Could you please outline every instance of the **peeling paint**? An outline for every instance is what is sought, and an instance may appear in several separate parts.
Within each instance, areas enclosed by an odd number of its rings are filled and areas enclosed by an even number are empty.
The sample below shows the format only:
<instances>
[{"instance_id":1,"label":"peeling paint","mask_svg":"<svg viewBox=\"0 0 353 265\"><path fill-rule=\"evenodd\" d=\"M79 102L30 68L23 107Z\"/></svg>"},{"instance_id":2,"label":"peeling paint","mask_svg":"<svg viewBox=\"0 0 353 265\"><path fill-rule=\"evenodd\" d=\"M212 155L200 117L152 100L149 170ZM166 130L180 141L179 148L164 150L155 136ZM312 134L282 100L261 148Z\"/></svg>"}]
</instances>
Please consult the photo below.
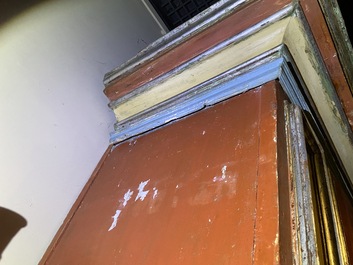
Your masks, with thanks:
<instances>
[{"instance_id":1,"label":"peeling paint","mask_svg":"<svg viewBox=\"0 0 353 265\"><path fill-rule=\"evenodd\" d=\"M145 186L147 185L150 180L151 179L149 179L145 181L140 183L138 189L139 192L136 197L135 200L136 202L139 198L142 202L144 200L147 195L149 191L149 190L144 191Z\"/></svg>"},{"instance_id":2,"label":"peeling paint","mask_svg":"<svg viewBox=\"0 0 353 265\"><path fill-rule=\"evenodd\" d=\"M223 175L219 177L215 176L213 179L213 182L222 181L226 179L226 173L227 167L228 166L224 165L221 170L222 174Z\"/></svg>"},{"instance_id":3,"label":"peeling paint","mask_svg":"<svg viewBox=\"0 0 353 265\"><path fill-rule=\"evenodd\" d=\"M116 210L116 212L114 216L112 216L113 220L113 221L109 229L107 230L110 231L115 228L117 224L118 218L121 212L121 210Z\"/></svg>"},{"instance_id":4,"label":"peeling paint","mask_svg":"<svg viewBox=\"0 0 353 265\"><path fill-rule=\"evenodd\" d=\"M112 216L113 221L109 229L107 230L109 231L113 230L116 227L118 219L122 211L122 208L125 208L128 202L131 198L134 192L130 189L124 194L124 200L121 207L121 203L119 207L121 209L116 210L115 214L116 215ZM135 201L139 198L143 201L148 192L149 191L143 191L144 187L146 186L149 181L148 179L147 181L143 182L141 182L138 189L139 191L139 193L136 198ZM121 184L117 185L120 186L120 185Z\"/></svg>"},{"instance_id":5,"label":"peeling paint","mask_svg":"<svg viewBox=\"0 0 353 265\"><path fill-rule=\"evenodd\" d=\"M123 206L125 207L127 204L127 203L131 198L133 194L133 190L132 192L130 189L125 193L124 198Z\"/></svg>"}]
</instances>

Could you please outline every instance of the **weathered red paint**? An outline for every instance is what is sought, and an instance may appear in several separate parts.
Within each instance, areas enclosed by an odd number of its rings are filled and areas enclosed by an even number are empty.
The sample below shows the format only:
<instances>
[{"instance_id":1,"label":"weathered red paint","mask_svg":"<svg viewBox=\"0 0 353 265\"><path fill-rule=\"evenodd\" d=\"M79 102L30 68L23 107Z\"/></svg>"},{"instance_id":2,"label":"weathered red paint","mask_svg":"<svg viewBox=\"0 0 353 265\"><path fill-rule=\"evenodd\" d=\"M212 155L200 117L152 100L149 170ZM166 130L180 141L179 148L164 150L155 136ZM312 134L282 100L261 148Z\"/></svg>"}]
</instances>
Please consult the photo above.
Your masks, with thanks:
<instances>
[{"instance_id":1,"label":"weathered red paint","mask_svg":"<svg viewBox=\"0 0 353 265\"><path fill-rule=\"evenodd\" d=\"M64 231L40 264L194 264L279 264L278 236L279 228L278 192L276 152L277 118L275 81L261 87L240 95L164 127L121 144L108 154L102 163L94 179L66 225ZM149 180L145 188L149 192L144 200L135 200L139 183ZM118 208L122 210L114 229L108 231L113 221L112 217ZM124 196L129 189L135 193L123 208ZM153 188L158 189L157 195L153 198L154 192Z\"/></svg>"},{"instance_id":2,"label":"weathered red paint","mask_svg":"<svg viewBox=\"0 0 353 265\"><path fill-rule=\"evenodd\" d=\"M301 0L300 3L310 27L317 45L319 49L337 93L340 99L344 110L349 122L353 131L353 96L350 90L347 82L336 51L332 38L321 10L319 4L316 0Z\"/></svg>"},{"instance_id":3,"label":"weathered red paint","mask_svg":"<svg viewBox=\"0 0 353 265\"><path fill-rule=\"evenodd\" d=\"M189 39L172 49L161 54L156 58L140 66L132 72L117 78L105 88L104 92L111 102L131 92L135 89L160 76L168 72L225 40L237 34L259 22L273 14L292 2L288 0L272 1L274 0L258 0L252 2L211 27L206 29L195 36ZM334 86L341 101L344 111L353 130L353 96L350 90L344 74L331 36L324 17L317 0L301 0L300 3L327 68Z\"/></svg>"},{"instance_id":4,"label":"weathered red paint","mask_svg":"<svg viewBox=\"0 0 353 265\"><path fill-rule=\"evenodd\" d=\"M292 231L291 204L290 199L292 195L290 180L287 152L287 145L285 128L284 101L288 99L286 95L278 83L277 86L277 158L278 186L279 192L278 196L279 210L279 242L280 264L293 264L292 241Z\"/></svg>"}]
</instances>

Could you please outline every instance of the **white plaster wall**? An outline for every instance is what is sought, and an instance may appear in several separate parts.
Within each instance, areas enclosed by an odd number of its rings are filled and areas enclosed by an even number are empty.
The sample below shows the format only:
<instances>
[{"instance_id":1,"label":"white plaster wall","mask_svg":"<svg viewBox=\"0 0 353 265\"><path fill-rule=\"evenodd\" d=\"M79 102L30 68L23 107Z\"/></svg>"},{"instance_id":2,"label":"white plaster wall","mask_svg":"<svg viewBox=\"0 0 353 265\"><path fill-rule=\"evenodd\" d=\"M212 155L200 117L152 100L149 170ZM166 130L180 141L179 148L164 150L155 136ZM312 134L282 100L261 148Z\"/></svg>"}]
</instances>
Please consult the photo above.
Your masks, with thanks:
<instances>
[{"instance_id":1,"label":"white plaster wall","mask_svg":"<svg viewBox=\"0 0 353 265\"><path fill-rule=\"evenodd\" d=\"M25 265L37 264L108 145L109 139L109 132L113 130L114 116L107 106L108 102L103 93L103 75L119 65L160 36L160 30L140 0L54 0L32 8L8 23L0 27L0 206L8 208L24 216L29 224L19 232L5 250L0 263L4 265Z\"/></svg>"}]
</instances>

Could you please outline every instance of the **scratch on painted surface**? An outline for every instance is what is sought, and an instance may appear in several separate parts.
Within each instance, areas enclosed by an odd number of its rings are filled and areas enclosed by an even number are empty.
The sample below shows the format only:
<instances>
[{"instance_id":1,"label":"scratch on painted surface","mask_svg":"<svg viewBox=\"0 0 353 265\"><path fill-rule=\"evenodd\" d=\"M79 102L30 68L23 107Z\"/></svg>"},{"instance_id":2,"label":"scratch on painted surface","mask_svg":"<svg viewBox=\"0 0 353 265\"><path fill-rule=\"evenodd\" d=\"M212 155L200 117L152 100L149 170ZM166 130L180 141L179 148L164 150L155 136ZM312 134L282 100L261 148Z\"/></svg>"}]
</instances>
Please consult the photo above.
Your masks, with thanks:
<instances>
[{"instance_id":1,"label":"scratch on painted surface","mask_svg":"<svg viewBox=\"0 0 353 265\"><path fill-rule=\"evenodd\" d=\"M135 200L136 202L139 198L142 202L144 200L147 195L149 191L149 190L144 191L145 186L147 185L150 180L150 179L140 183L138 189L139 192L136 197Z\"/></svg>"},{"instance_id":2,"label":"scratch on painted surface","mask_svg":"<svg viewBox=\"0 0 353 265\"><path fill-rule=\"evenodd\" d=\"M157 197L158 193L158 188L157 190L154 186L153 191L154 189L153 198L154 199Z\"/></svg>"}]
</instances>

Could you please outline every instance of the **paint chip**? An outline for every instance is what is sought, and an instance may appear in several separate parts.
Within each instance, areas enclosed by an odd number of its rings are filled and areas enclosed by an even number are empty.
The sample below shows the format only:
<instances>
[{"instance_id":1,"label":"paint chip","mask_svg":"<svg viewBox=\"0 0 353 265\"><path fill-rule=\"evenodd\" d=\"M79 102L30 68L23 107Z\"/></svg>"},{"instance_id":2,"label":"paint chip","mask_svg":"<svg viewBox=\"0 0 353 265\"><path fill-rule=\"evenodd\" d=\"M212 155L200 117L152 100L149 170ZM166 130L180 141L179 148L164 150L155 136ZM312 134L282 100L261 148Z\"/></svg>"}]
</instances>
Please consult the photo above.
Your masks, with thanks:
<instances>
[{"instance_id":1,"label":"paint chip","mask_svg":"<svg viewBox=\"0 0 353 265\"><path fill-rule=\"evenodd\" d=\"M128 204L127 203L131 198L133 194L133 193L134 192L129 189L124 195L124 200L123 205L124 207Z\"/></svg>"},{"instance_id":2,"label":"paint chip","mask_svg":"<svg viewBox=\"0 0 353 265\"><path fill-rule=\"evenodd\" d=\"M142 202L144 200L147 195L149 191L150 190L144 191L145 186L147 185L150 180L150 179L146 181L140 183L138 189L139 192L136 197L135 200L136 202L139 198Z\"/></svg>"},{"instance_id":3,"label":"paint chip","mask_svg":"<svg viewBox=\"0 0 353 265\"><path fill-rule=\"evenodd\" d=\"M113 221L109 229L107 230L110 231L116 227L118 218L121 212L121 210L116 210L116 212L114 216L112 216L113 220Z\"/></svg>"}]
</instances>

